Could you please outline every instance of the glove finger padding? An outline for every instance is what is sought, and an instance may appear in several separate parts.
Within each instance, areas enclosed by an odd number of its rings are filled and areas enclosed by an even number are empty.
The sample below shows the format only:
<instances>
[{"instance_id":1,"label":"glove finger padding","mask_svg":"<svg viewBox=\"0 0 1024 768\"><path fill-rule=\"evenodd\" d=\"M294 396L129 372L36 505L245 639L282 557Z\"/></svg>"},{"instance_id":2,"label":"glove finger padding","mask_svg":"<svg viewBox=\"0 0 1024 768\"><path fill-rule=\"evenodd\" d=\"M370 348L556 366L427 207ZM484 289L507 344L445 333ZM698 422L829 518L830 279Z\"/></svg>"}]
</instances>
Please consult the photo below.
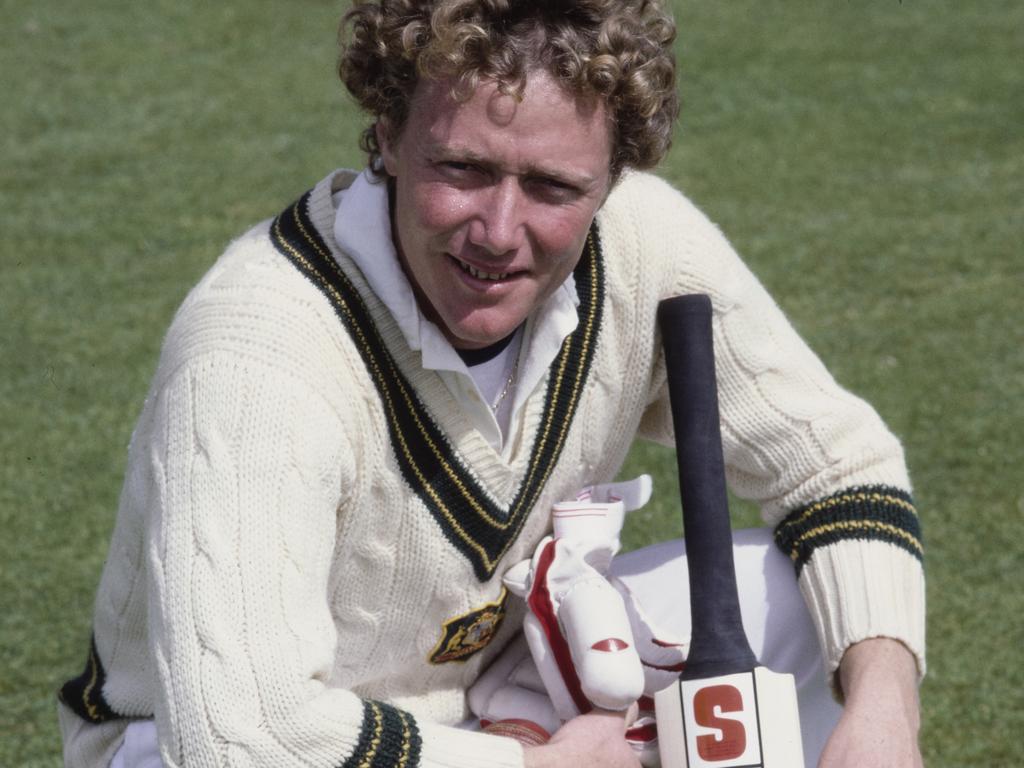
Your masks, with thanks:
<instances>
[{"instance_id":1,"label":"glove finger padding","mask_svg":"<svg viewBox=\"0 0 1024 768\"><path fill-rule=\"evenodd\" d=\"M526 596L530 611L524 622L524 632L538 670L558 714L565 720L590 710L594 705L613 710L625 710L642 694L644 679L639 657L633 645L629 620L620 595L586 559L595 551L593 543L546 538L535 552L527 577L523 579L520 565L506 575L506 584L512 592Z\"/></svg>"},{"instance_id":2,"label":"glove finger padding","mask_svg":"<svg viewBox=\"0 0 1024 768\"><path fill-rule=\"evenodd\" d=\"M644 680L644 695L651 696L675 682L684 668L689 645L688 640L674 637L657 626L648 615L634 593L617 577L609 576L608 580L621 596L629 622L636 649L642 665Z\"/></svg>"}]
</instances>

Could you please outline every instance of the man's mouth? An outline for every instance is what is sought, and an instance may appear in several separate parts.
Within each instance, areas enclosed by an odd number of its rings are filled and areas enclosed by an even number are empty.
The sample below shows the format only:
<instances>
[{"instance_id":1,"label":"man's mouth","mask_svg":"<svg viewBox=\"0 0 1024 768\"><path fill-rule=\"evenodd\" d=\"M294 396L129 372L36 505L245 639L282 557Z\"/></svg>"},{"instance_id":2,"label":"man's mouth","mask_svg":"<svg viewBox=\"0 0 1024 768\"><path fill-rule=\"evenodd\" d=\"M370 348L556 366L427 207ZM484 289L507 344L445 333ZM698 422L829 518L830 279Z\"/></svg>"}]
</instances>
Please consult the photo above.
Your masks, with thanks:
<instances>
[{"instance_id":1,"label":"man's mouth","mask_svg":"<svg viewBox=\"0 0 1024 768\"><path fill-rule=\"evenodd\" d=\"M500 273L496 273L486 272L456 258L452 257L455 262L459 267L463 271L477 279L493 281L498 281L507 279L512 273L508 272Z\"/></svg>"}]
</instances>

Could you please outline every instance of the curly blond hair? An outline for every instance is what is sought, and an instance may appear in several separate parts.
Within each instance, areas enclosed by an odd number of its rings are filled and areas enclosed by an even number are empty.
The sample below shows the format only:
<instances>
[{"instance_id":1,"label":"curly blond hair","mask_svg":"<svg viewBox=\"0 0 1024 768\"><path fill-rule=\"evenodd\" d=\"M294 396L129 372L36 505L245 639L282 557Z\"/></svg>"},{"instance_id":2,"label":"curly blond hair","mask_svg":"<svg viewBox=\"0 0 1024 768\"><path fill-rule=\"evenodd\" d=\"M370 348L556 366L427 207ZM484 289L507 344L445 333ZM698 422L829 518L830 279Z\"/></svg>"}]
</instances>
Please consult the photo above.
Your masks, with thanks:
<instances>
[{"instance_id":1,"label":"curly blond hair","mask_svg":"<svg viewBox=\"0 0 1024 768\"><path fill-rule=\"evenodd\" d=\"M672 44L676 26L661 0L356 0L340 25L339 76L357 102L373 116L375 122L363 132L359 145L368 153L370 169L382 174L381 156L374 125L380 121L389 136L400 136L417 83L421 78L452 79L454 98L467 99L482 79L494 80L503 91L521 98L530 69L542 67L579 98L601 97L608 108L612 129L611 175L616 179L625 168L649 169L658 163L670 147L673 124L678 111Z\"/></svg>"}]
</instances>

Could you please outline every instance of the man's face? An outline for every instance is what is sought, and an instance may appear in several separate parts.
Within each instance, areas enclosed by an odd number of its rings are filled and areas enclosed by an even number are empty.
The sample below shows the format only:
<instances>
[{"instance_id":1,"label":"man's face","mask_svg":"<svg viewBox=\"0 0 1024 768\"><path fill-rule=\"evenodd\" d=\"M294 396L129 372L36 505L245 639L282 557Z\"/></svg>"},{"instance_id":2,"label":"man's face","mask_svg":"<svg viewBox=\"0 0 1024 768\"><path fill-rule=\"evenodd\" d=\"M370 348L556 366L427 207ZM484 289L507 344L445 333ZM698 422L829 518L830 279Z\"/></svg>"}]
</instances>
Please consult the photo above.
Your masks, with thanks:
<instances>
[{"instance_id":1,"label":"man's face","mask_svg":"<svg viewBox=\"0 0 1024 768\"><path fill-rule=\"evenodd\" d=\"M610 186L611 137L604 104L578 101L566 93L549 75L533 71L521 101L501 94L492 82L484 81L468 101L458 102L449 97L449 84L424 79L417 87L402 134L390 140L379 126L378 135L386 172L395 179L396 190L391 222L400 259L425 315L437 324L455 348L470 349L487 346L510 334L563 283L579 260L589 227Z\"/></svg>"}]
</instances>

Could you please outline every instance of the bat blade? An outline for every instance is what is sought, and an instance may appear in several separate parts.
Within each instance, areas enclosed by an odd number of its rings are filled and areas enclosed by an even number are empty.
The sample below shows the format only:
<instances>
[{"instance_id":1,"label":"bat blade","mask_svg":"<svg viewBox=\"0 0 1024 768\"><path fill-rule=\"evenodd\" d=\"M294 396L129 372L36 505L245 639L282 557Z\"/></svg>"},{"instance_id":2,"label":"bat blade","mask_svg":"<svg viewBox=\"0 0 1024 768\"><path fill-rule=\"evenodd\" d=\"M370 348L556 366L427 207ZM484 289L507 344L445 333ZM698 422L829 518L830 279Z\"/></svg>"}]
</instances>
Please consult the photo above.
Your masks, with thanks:
<instances>
[{"instance_id":1,"label":"bat blade","mask_svg":"<svg viewBox=\"0 0 1024 768\"><path fill-rule=\"evenodd\" d=\"M760 665L751 671L690 680L680 680L655 695L661 766L666 768L804 768L795 685L792 675L774 672Z\"/></svg>"},{"instance_id":2,"label":"bat blade","mask_svg":"<svg viewBox=\"0 0 1024 768\"><path fill-rule=\"evenodd\" d=\"M662 301L657 312L664 343L666 368L676 444L690 591L691 641L685 669L679 680L654 696L662 768L804 768L795 683L792 675L775 673L758 664L742 626L734 565L719 419L710 297L690 294Z\"/></svg>"}]
</instances>

